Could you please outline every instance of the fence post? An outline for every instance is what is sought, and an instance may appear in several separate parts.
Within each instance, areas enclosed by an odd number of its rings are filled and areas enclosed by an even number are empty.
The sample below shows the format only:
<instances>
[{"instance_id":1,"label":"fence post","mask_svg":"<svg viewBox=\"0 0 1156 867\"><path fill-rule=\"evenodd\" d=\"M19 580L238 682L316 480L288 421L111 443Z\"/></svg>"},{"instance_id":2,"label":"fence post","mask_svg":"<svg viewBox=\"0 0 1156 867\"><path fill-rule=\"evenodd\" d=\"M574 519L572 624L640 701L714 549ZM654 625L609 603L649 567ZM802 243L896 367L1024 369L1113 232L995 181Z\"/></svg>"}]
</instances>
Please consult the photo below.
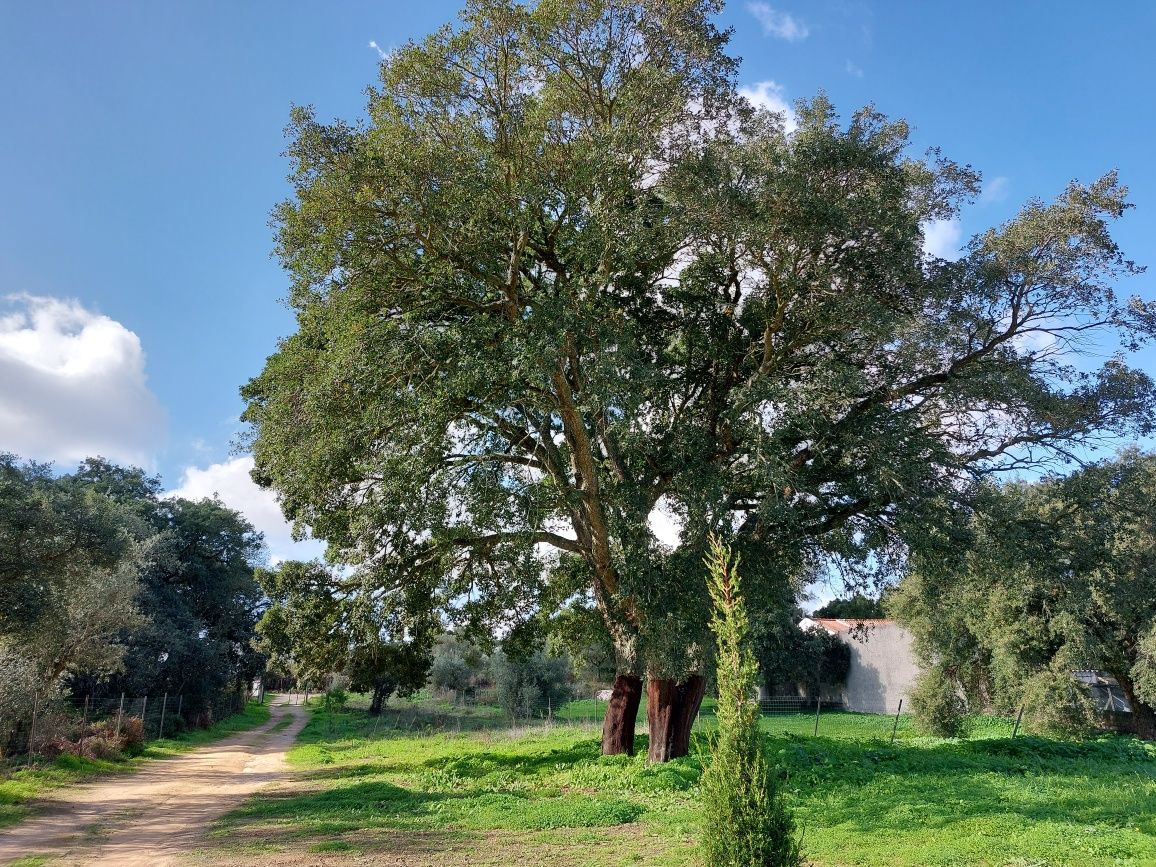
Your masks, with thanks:
<instances>
[{"instance_id":1,"label":"fence post","mask_svg":"<svg viewBox=\"0 0 1156 867\"><path fill-rule=\"evenodd\" d=\"M167 705L167 692L165 692L163 697L162 706L162 711L160 719L160 724L158 734L158 738L163 738L163 730Z\"/></svg>"},{"instance_id":2,"label":"fence post","mask_svg":"<svg viewBox=\"0 0 1156 867\"><path fill-rule=\"evenodd\" d=\"M125 693L122 691L118 710L116 732L116 738L119 738L122 724Z\"/></svg>"},{"instance_id":3,"label":"fence post","mask_svg":"<svg viewBox=\"0 0 1156 867\"><path fill-rule=\"evenodd\" d=\"M147 735L147 704L148 696L146 695L143 700L142 707L142 714L141 718L142 724L142 737Z\"/></svg>"},{"instance_id":4,"label":"fence post","mask_svg":"<svg viewBox=\"0 0 1156 867\"><path fill-rule=\"evenodd\" d=\"M821 707L821 695L818 695L816 701L816 710L814 726L814 737L817 737L819 726L819 718Z\"/></svg>"},{"instance_id":5,"label":"fence post","mask_svg":"<svg viewBox=\"0 0 1156 867\"><path fill-rule=\"evenodd\" d=\"M1013 730L1012 737L1013 739L1017 736L1021 721L1024 710L1024 706L1022 704L1019 710L1017 716Z\"/></svg>"},{"instance_id":6,"label":"fence post","mask_svg":"<svg viewBox=\"0 0 1156 867\"><path fill-rule=\"evenodd\" d=\"M178 695L178 707L176 712L179 718L181 714L183 703L183 694Z\"/></svg>"},{"instance_id":7,"label":"fence post","mask_svg":"<svg viewBox=\"0 0 1156 867\"><path fill-rule=\"evenodd\" d=\"M903 703L903 699L900 697L897 711L894 720L890 743L893 745L896 738L897 727Z\"/></svg>"},{"instance_id":8,"label":"fence post","mask_svg":"<svg viewBox=\"0 0 1156 867\"><path fill-rule=\"evenodd\" d=\"M32 757L34 750L34 741L37 706L37 697L34 693L33 697L31 722L30 727L27 753L26 766L30 767L32 762Z\"/></svg>"}]
</instances>

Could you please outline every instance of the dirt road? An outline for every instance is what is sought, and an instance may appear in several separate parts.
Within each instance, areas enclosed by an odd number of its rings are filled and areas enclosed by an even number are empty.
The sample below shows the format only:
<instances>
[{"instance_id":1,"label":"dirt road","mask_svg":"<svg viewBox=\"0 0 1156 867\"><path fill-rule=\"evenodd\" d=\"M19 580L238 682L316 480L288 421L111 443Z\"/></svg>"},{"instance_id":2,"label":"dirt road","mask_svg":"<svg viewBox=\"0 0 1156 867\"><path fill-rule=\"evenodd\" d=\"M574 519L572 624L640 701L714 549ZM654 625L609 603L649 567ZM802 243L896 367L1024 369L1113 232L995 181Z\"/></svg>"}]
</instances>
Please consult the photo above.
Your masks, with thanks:
<instances>
[{"instance_id":1,"label":"dirt road","mask_svg":"<svg viewBox=\"0 0 1156 867\"><path fill-rule=\"evenodd\" d=\"M279 696L272 700L270 720L259 728L237 734L185 755L148 764L135 774L59 791L50 799L46 812L0 834L0 865L30 854L51 856L51 865L116 865L120 867L161 867L175 863L179 855L190 850L207 830L211 822L257 790L284 776L284 754L308 719L305 709Z\"/></svg>"}]
</instances>

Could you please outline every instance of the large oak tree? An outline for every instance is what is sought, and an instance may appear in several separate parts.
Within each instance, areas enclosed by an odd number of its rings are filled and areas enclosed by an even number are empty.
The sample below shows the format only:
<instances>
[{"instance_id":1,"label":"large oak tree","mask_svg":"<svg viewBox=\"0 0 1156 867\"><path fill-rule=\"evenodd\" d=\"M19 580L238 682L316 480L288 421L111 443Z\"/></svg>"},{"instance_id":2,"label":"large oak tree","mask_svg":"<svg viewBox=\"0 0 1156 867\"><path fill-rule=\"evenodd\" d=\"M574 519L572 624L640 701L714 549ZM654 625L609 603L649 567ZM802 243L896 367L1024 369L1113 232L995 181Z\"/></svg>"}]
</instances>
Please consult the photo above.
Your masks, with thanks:
<instances>
[{"instance_id":1,"label":"large oak tree","mask_svg":"<svg viewBox=\"0 0 1156 867\"><path fill-rule=\"evenodd\" d=\"M295 109L291 125L294 197L278 209L279 255L290 276L298 326L244 390L258 482L277 489L287 516L329 542L333 559L372 566L385 591L428 581L432 604L451 616L525 618L535 610L546 574L576 576L614 638L620 674L604 729L605 752L631 751L643 674L648 676L651 758L662 760L681 751L702 694L701 653L708 609L700 563L708 530L734 536L747 564L749 599L832 556L860 562L918 532L961 498L977 472L1043 461L1096 433L1150 423L1152 383L1117 357L1090 371L1066 364L1066 350L1105 331L1134 342L1152 332L1152 310L1117 301L1109 285L1129 270L1105 224L1125 210L1125 193L1111 174L1090 186L1073 185L1052 205L1031 201L1016 220L976 238L958 263L924 255L922 225L951 215L979 184L975 173L933 154L911 156L906 126L864 108L843 125L823 96L799 107L796 130L739 98L726 35L711 23L721 0L475 0L456 25L396 51L384 63L363 124L321 123L309 109ZM673 551L656 540L648 520L658 506L679 517L683 542ZM543 569L556 556L567 568Z\"/></svg>"}]
</instances>

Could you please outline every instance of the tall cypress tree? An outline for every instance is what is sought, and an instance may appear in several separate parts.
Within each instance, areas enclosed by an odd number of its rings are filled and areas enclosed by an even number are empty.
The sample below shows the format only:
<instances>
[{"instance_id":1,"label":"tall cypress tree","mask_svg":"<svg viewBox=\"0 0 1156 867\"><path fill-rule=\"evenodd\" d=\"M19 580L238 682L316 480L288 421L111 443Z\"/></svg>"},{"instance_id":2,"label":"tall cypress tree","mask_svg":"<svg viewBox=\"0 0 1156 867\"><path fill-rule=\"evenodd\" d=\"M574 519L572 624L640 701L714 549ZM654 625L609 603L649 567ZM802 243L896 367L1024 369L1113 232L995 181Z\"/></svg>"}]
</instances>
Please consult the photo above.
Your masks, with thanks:
<instances>
[{"instance_id":1,"label":"tall cypress tree","mask_svg":"<svg viewBox=\"0 0 1156 867\"><path fill-rule=\"evenodd\" d=\"M738 574L739 557L717 538L710 538L707 560L708 586L713 604L711 627L717 643L718 731L711 748L712 760L701 780L704 828L701 845L705 867L785 867L800 864L792 817L781 801L758 728L759 710L752 698L757 688L757 664L748 642L749 623Z\"/></svg>"}]
</instances>

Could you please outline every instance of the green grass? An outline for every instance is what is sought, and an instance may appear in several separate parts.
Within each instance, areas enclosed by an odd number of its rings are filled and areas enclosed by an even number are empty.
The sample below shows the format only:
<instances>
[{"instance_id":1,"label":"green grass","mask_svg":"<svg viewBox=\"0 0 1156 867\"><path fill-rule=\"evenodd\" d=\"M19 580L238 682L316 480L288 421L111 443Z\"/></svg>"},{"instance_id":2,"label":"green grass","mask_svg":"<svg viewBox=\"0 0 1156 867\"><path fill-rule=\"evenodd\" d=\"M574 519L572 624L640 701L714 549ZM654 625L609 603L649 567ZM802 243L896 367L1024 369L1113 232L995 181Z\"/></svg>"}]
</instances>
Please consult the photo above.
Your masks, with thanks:
<instances>
[{"instance_id":1,"label":"green grass","mask_svg":"<svg viewBox=\"0 0 1156 867\"><path fill-rule=\"evenodd\" d=\"M130 772L138 768L143 761L177 755L237 732L250 729L268 721L270 714L269 706L250 702L242 712L226 718L207 729L188 730L171 737L148 742L138 754L115 760L97 760L62 754L52 761L25 767L0 768L0 828L17 823L30 813L31 802L51 789L84 781L97 776Z\"/></svg>"},{"instance_id":2,"label":"green grass","mask_svg":"<svg viewBox=\"0 0 1156 867\"><path fill-rule=\"evenodd\" d=\"M449 725L449 731L431 731L396 709L381 723L356 710L333 714L317 710L288 758L298 772L298 783L256 797L225 818L219 829L221 853L236 841L325 852L387 852L413 844L436 848L442 863L516 863L527 858L559 865L645 864L693 865L698 828L697 788L709 715L700 724L692 756L659 766L646 766L644 735L637 758L600 756L596 727L553 725L512 730ZM803 850L815 865L898 865L1056 867L1060 865L1156 865L1156 747L1115 735L1076 743L1033 737L1011 738L1006 720L977 719L967 742L922 737L901 717L894 746L889 743L893 718L845 713L822 714L818 739L812 713L765 717L762 724L787 797L804 835Z\"/></svg>"}]
</instances>

